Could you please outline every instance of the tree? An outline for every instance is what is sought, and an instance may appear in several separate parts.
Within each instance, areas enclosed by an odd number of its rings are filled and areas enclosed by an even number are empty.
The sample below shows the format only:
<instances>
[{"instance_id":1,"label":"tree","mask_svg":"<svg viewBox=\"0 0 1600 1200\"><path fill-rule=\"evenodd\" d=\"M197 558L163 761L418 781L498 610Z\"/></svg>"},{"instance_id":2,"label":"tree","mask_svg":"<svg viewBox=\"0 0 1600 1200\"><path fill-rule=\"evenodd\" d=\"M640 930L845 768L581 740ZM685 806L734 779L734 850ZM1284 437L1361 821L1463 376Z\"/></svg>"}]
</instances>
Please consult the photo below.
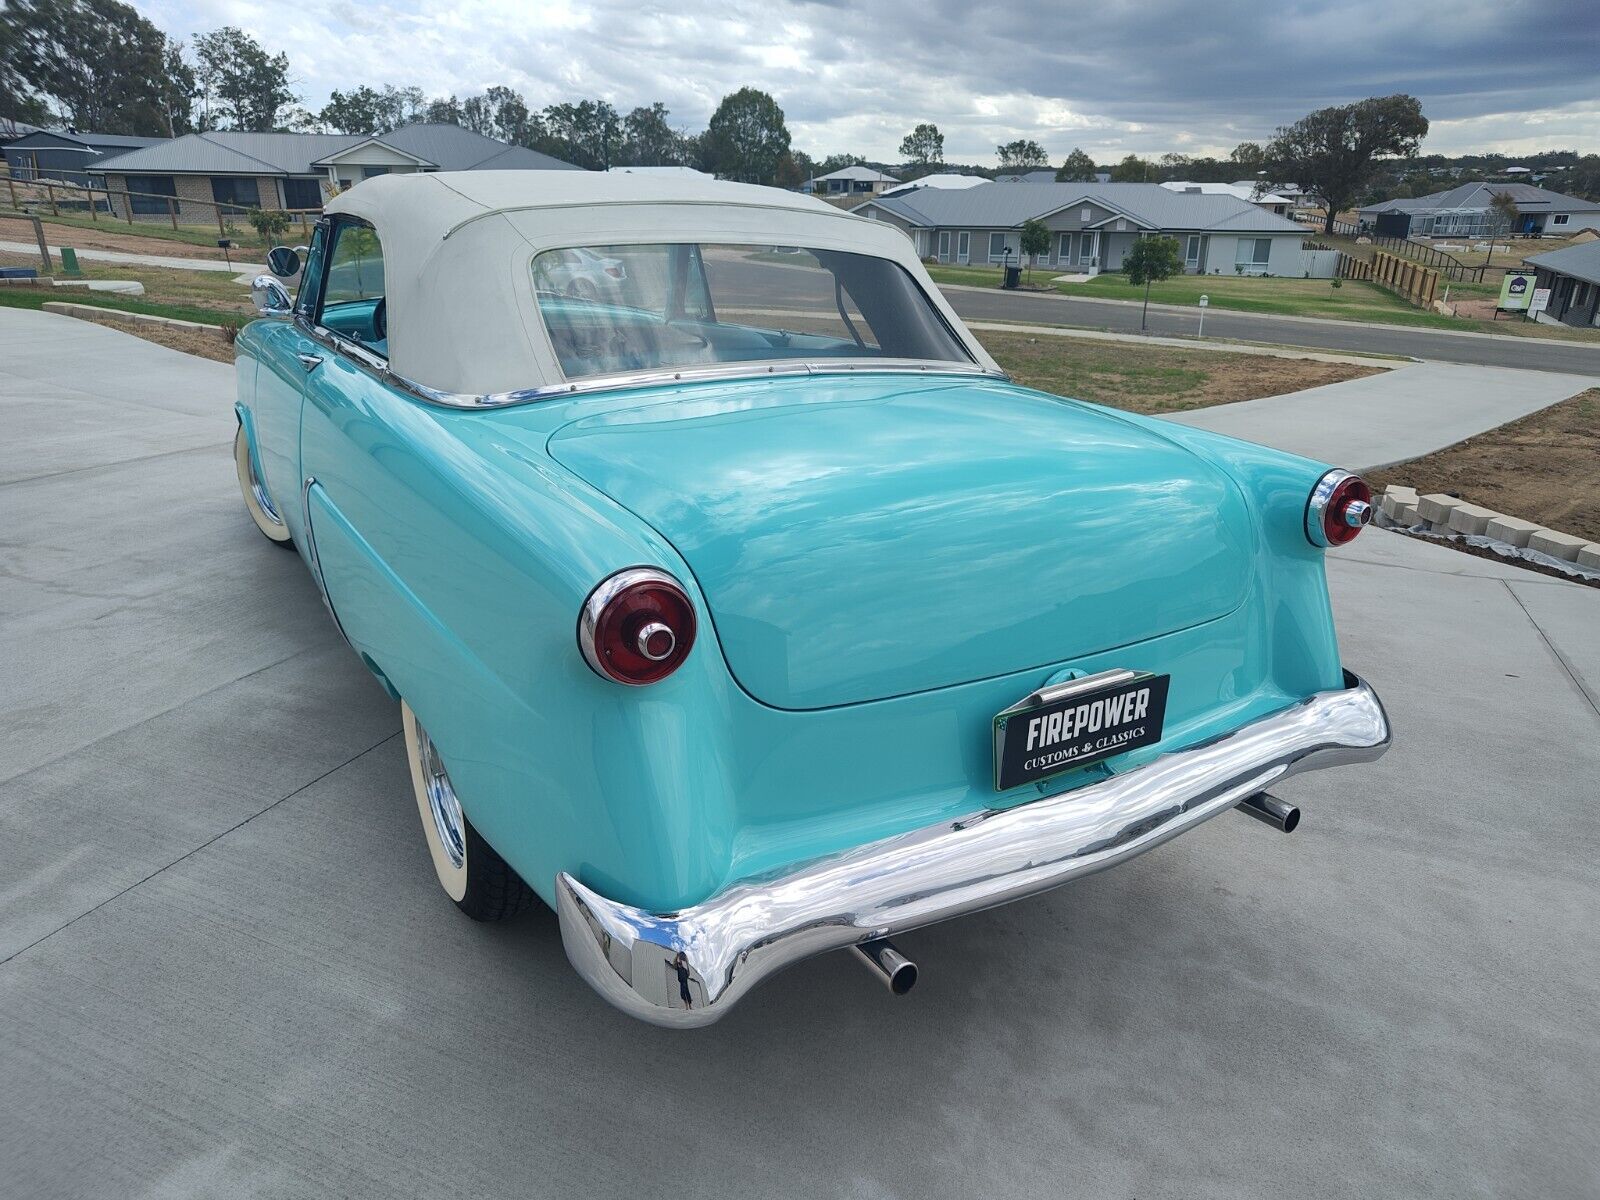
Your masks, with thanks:
<instances>
[{"instance_id":1,"label":"tree","mask_svg":"<svg viewBox=\"0 0 1600 1200\"><path fill-rule=\"evenodd\" d=\"M604 170L611 166L622 141L621 119L612 105L604 101L585 100L574 104L569 103L549 106L541 113L546 135L539 149L587 169Z\"/></svg>"},{"instance_id":2,"label":"tree","mask_svg":"<svg viewBox=\"0 0 1600 1200\"><path fill-rule=\"evenodd\" d=\"M703 139L703 151L714 173L724 178L757 183L770 183L776 175L781 157L789 151L791 140L782 109L770 95L755 88L745 87L723 98L711 118Z\"/></svg>"},{"instance_id":3,"label":"tree","mask_svg":"<svg viewBox=\"0 0 1600 1200\"><path fill-rule=\"evenodd\" d=\"M1139 237L1123 261L1123 268L1132 284L1144 287L1144 304L1141 316L1141 331L1145 330L1151 284L1181 273L1183 269L1178 239L1168 236Z\"/></svg>"},{"instance_id":4,"label":"tree","mask_svg":"<svg viewBox=\"0 0 1600 1200\"><path fill-rule=\"evenodd\" d=\"M866 161L862 156L850 154L831 154L813 165L813 175L828 174L846 167L860 165L865 165Z\"/></svg>"},{"instance_id":5,"label":"tree","mask_svg":"<svg viewBox=\"0 0 1600 1200\"><path fill-rule=\"evenodd\" d=\"M1021 253L1029 258L1028 266L1030 282L1033 259L1048 253L1051 239L1051 232L1045 224L1036 218L1026 219L1021 227L1019 243Z\"/></svg>"},{"instance_id":6,"label":"tree","mask_svg":"<svg viewBox=\"0 0 1600 1200\"><path fill-rule=\"evenodd\" d=\"M1507 232L1514 231L1520 218L1520 210L1514 198L1508 192L1497 192L1492 197L1491 206L1499 220L1500 232Z\"/></svg>"},{"instance_id":7,"label":"tree","mask_svg":"<svg viewBox=\"0 0 1600 1200\"><path fill-rule=\"evenodd\" d=\"M279 111L299 99L289 86L289 66L286 54L268 55L256 40L237 27L229 26L195 37L196 74L201 90L203 128L226 128L248 131L271 131L277 127Z\"/></svg>"},{"instance_id":8,"label":"tree","mask_svg":"<svg viewBox=\"0 0 1600 1200\"><path fill-rule=\"evenodd\" d=\"M669 111L662 102L657 101L646 107L634 107L622 121L622 137L621 160L628 165L645 166L677 165L683 161L682 139L667 121Z\"/></svg>"},{"instance_id":9,"label":"tree","mask_svg":"<svg viewBox=\"0 0 1600 1200\"><path fill-rule=\"evenodd\" d=\"M779 159L773 182L775 186L789 190L798 190L804 183L807 177L791 152L785 152Z\"/></svg>"},{"instance_id":10,"label":"tree","mask_svg":"<svg viewBox=\"0 0 1600 1200\"><path fill-rule=\"evenodd\" d=\"M1080 149L1075 147L1058 170L1055 177L1058 182L1094 182L1097 175L1097 167L1093 159Z\"/></svg>"},{"instance_id":11,"label":"tree","mask_svg":"<svg viewBox=\"0 0 1600 1200\"><path fill-rule=\"evenodd\" d=\"M193 75L181 58L180 46L130 6L114 0L11 0L0 13L0 99L7 107L3 115L40 123L50 115L46 100L53 100L66 121L74 127L114 133L156 136L186 132Z\"/></svg>"},{"instance_id":12,"label":"tree","mask_svg":"<svg viewBox=\"0 0 1600 1200\"><path fill-rule=\"evenodd\" d=\"M1136 155L1131 153L1112 168L1110 175L1113 182L1154 182L1159 174L1155 165L1146 160L1141 159Z\"/></svg>"},{"instance_id":13,"label":"tree","mask_svg":"<svg viewBox=\"0 0 1600 1200\"><path fill-rule=\"evenodd\" d=\"M329 100L318 113L319 120L335 132L350 134L383 132L386 107L384 96L369 86L363 85L348 92L331 91Z\"/></svg>"},{"instance_id":14,"label":"tree","mask_svg":"<svg viewBox=\"0 0 1600 1200\"><path fill-rule=\"evenodd\" d=\"M1022 171L1047 167L1049 163L1048 156L1043 148L1037 142L1030 139L1020 139L996 147L1000 169L1004 171Z\"/></svg>"},{"instance_id":15,"label":"tree","mask_svg":"<svg viewBox=\"0 0 1600 1200\"><path fill-rule=\"evenodd\" d=\"M899 153L905 161L921 165L943 162L944 137L937 126L931 123L920 123L902 139L899 148Z\"/></svg>"},{"instance_id":16,"label":"tree","mask_svg":"<svg viewBox=\"0 0 1600 1200\"><path fill-rule=\"evenodd\" d=\"M1404 93L1317 110L1290 126L1280 128L1264 153L1264 167L1271 179L1296 181L1308 193L1316 196L1326 207L1326 231L1331 233L1337 213L1361 193L1374 174L1374 161L1380 157L1413 158L1429 126L1417 99Z\"/></svg>"},{"instance_id":17,"label":"tree","mask_svg":"<svg viewBox=\"0 0 1600 1200\"><path fill-rule=\"evenodd\" d=\"M1243 171L1253 174L1262 170L1265 165L1265 151L1259 143L1245 142L1237 145L1229 155L1229 161Z\"/></svg>"}]
</instances>

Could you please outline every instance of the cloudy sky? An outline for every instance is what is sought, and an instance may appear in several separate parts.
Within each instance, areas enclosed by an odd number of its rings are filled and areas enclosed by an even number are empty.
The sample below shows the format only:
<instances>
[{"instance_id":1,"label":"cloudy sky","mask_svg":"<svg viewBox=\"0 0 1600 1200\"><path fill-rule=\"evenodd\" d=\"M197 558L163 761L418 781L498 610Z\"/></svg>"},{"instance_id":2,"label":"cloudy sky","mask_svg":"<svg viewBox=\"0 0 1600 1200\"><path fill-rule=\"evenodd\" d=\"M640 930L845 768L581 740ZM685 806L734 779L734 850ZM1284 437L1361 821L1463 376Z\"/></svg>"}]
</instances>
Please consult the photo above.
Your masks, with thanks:
<instances>
[{"instance_id":1,"label":"cloudy sky","mask_svg":"<svg viewBox=\"0 0 1600 1200\"><path fill-rule=\"evenodd\" d=\"M1433 126L1424 151L1524 153L1548 147L1600 152L1600 0L1107 0L1073 5L1045 0L722 0L546 2L542 0L404 0L394 3L322 0L133 0L135 6L175 37L234 23L288 56L306 105L320 108L331 88L391 84L465 96L499 82L519 89L533 106L588 97L606 98L620 110L661 99L683 129L702 128L720 96L748 83L776 95L800 149L894 159L900 138L916 121L933 120L944 133L949 161L993 163L996 143L1032 136L1058 161L1077 145L1102 162L1133 152L1224 153L1318 107L1397 91L1418 95Z\"/></svg>"}]
</instances>

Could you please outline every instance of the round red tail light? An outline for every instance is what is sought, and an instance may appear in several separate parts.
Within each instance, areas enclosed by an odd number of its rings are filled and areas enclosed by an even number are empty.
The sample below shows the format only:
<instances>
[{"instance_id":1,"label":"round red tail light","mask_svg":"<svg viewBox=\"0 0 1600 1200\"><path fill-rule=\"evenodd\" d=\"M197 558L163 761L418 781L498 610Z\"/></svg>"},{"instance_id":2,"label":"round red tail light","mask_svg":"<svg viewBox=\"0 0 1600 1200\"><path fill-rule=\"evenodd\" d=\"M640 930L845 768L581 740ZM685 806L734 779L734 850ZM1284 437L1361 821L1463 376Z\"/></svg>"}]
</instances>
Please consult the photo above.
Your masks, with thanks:
<instances>
[{"instance_id":1,"label":"round red tail light","mask_svg":"<svg viewBox=\"0 0 1600 1200\"><path fill-rule=\"evenodd\" d=\"M1330 470L1319 479L1308 500L1305 523L1307 537L1315 545L1325 547L1343 545L1353 540L1373 517L1372 493L1366 482L1358 476L1344 470Z\"/></svg>"},{"instance_id":2,"label":"round red tail light","mask_svg":"<svg viewBox=\"0 0 1600 1200\"><path fill-rule=\"evenodd\" d=\"M640 686L663 680L680 666L691 650L696 636L696 614L684 588L670 575L652 568L628 568L609 577L594 589L583 606L578 624L578 640L585 660L599 675L622 684Z\"/></svg>"}]
</instances>

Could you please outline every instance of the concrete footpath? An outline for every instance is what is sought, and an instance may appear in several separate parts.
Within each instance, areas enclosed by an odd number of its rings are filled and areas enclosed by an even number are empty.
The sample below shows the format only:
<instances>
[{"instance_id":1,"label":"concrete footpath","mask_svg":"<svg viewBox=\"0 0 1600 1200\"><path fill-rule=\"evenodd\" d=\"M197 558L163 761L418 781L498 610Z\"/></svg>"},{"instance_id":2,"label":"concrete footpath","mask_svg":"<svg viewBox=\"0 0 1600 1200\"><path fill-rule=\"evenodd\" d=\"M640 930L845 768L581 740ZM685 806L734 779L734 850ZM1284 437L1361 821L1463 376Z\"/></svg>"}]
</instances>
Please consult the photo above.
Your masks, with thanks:
<instances>
[{"instance_id":1,"label":"concrete footpath","mask_svg":"<svg viewBox=\"0 0 1600 1200\"><path fill-rule=\"evenodd\" d=\"M1165 1197L1588 1196L1600 1193L1599 875L1600 592L1375 530L1328 560L1343 653L1383 694L1397 736L1381 762L1292 780L1282 792L1306 812L1292 837L1228 814L1137 860L1064 889L900 938L924 970L916 992L896 1002L845 954L832 954L769 981L715 1028L679 1034L637 1024L605 1006L570 970L548 911L489 928L464 919L434 883L398 736L398 711L340 640L299 557L267 543L244 515L233 473L232 370L65 317L3 309L0 316L0 1083L0 1194L35 1199L215 1196L838 1197L1111 1196Z\"/></svg>"},{"instance_id":2,"label":"concrete footpath","mask_svg":"<svg viewBox=\"0 0 1600 1200\"><path fill-rule=\"evenodd\" d=\"M110 263L133 264L171 269L226 272L233 274L264 272L266 267L249 263L249 251L230 265L224 261L192 257L180 257L88 248L75 250L80 260ZM33 256L35 266L38 259L37 243L0 240L0 251ZM61 246L52 244L50 248L53 256L59 261Z\"/></svg>"},{"instance_id":3,"label":"concrete footpath","mask_svg":"<svg viewBox=\"0 0 1600 1200\"><path fill-rule=\"evenodd\" d=\"M1369 470L1425 455L1600 385L1600 377L1429 362L1407 365L1368 377L1277 396L1200 409L1173 415L1171 420L1257 442L1358 471Z\"/></svg>"}]
</instances>

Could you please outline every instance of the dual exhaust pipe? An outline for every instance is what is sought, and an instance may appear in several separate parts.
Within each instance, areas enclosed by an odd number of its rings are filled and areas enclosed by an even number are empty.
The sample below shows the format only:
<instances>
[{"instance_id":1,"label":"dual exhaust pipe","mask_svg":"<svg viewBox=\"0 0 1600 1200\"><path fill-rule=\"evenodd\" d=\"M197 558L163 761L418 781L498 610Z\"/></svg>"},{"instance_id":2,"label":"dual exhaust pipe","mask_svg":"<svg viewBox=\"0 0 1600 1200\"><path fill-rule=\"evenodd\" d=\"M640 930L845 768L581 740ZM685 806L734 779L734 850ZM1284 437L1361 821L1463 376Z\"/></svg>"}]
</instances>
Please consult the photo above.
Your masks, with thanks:
<instances>
[{"instance_id":1,"label":"dual exhaust pipe","mask_svg":"<svg viewBox=\"0 0 1600 1200\"><path fill-rule=\"evenodd\" d=\"M851 953L894 995L903 996L912 989L918 978L918 966L905 956L887 939L874 939L851 946ZM1239 802L1237 810L1270 825L1284 833L1292 833L1300 822L1299 808L1265 792L1258 792Z\"/></svg>"}]
</instances>

